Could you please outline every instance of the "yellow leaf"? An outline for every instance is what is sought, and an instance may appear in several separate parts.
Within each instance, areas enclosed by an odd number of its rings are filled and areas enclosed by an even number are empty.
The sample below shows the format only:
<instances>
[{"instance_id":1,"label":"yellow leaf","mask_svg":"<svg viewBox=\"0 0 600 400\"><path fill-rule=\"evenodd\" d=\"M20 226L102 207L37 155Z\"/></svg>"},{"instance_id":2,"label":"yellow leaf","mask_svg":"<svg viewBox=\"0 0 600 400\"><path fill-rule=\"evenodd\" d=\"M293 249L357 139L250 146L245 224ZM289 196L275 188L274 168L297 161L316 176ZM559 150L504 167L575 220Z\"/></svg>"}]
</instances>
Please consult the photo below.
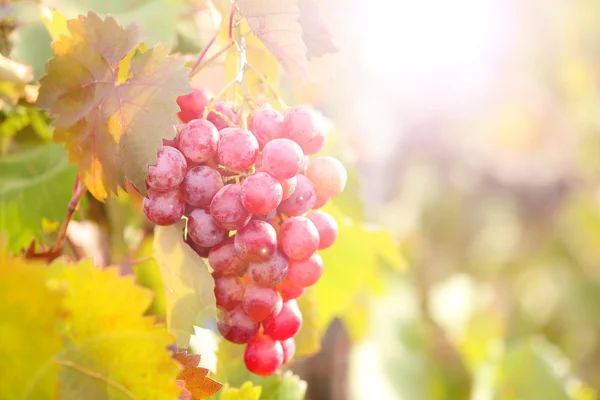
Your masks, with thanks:
<instances>
[{"instance_id":1,"label":"yellow leaf","mask_svg":"<svg viewBox=\"0 0 600 400\"><path fill-rule=\"evenodd\" d=\"M253 382L247 381L238 389L232 388L227 385L222 389L221 394L219 398L221 400L259 400L261 393L261 386L253 386Z\"/></svg>"},{"instance_id":2,"label":"yellow leaf","mask_svg":"<svg viewBox=\"0 0 600 400\"><path fill-rule=\"evenodd\" d=\"M160 268L165 290L168 329L176 337L177 345L183 348L188 347L190 337L194 332L193 325L202 327L214 323L216 314L216 300L214 294L214 281L205 263L183 240L183 231L186 223L182 221L172 226L155 228L154 257Z\"/></svg>"},{"instance_id":3,"label":"yellow leaf","mask_svg":"<svg viewBox=\"0 0 600 400\"><path fill-rule=\"evenodd\" d=\"M300 309L302 313L303 321L301 329L294 338L296 345L296 357L310 356L320 351L321 345L321 330L319 324L319 311L318 304L312 291L308 290L301 296L297 300Z\"/></svg>"},{"instance_id":4,"label":"yellow leaf","mask_svg":"<svg viewBox=\"0 0 600 400\"><path fill-rule=\"evenodd\" d=\"M55 10L51 10L45 7L41 10L41 18L45 26L53 40L58 40L62 36L71 36L67 27L67 20L59 11Z\"/></svg>"}]
</instances>

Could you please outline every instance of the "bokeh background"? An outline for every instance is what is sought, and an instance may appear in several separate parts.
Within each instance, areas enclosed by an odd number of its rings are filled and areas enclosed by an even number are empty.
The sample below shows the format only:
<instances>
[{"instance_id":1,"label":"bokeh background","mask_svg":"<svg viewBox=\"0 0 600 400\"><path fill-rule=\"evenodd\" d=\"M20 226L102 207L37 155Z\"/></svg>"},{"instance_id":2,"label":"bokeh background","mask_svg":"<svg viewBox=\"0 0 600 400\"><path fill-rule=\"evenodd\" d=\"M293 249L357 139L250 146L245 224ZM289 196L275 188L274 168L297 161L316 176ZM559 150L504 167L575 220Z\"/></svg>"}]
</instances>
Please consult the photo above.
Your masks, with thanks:
<instances>
[{"instance_id":1,"label":"bokeh background","mask_svg":"<svg viewBox=\"0 0 600 400\"><path fill-rule=\"evenodd\" d=\"M307 399L450 400L592 400L600 390L600 5L595 0L384 0L335 2L323 0L319 2L340 52L310 62L312 82L298 82L273 65L254 41L255 61L277 85L287 104L311 103L332 123L327 151L343 160L350 174L348 189L328 208L340 221L341 233L336 249L324 254L327 269L322 282L308 293L301 304L305 315L298 360L291 368L308 382ZM219 12L229 1L136 1L61 0L44 2L2 1L1 53L33 67L35 78L42 76L44 63L50 56L50 38L39 18L39 6L56 7L69 18L89 9L116 15L121 24L138 20L150 44L165 40L193 60L221 23ZM108 264L124 253L144 227L140 214L124 195L101 206L92 200L72 236L82 238L97 262ZM3 153L51 138L45 118L30 101L4 101L0 128ZM219 90L228 80L227 58L196 75L194 85ZM45 235L52 235L51 220L44 225ZM150 276L140 280L150 286L157 284Z\"/></svg>"}]
</instances>

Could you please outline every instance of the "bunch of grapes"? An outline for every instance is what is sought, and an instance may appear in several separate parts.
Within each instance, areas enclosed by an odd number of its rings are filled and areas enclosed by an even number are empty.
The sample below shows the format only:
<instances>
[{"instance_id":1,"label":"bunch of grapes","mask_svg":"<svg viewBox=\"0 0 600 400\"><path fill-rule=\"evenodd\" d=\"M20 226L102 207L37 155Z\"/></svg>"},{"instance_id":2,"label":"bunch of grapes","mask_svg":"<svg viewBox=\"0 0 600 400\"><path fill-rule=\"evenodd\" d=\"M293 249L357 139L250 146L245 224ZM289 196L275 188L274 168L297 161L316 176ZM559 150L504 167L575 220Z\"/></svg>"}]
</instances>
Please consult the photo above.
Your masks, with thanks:
<instances>
[{"instance_id":1,"label":"bunch of grapes","mask_svg":"<svg viewBox=\"0 0 600 400\"><path fill-rule=\"evenodd\" d=\"M179 98L181 124L177 137L158 150L156 164L148 167L148 197L143 200L143 210L148 219L156 225L172 225L187 216L186 242L201 257L208 258L215 281L215 295L219 310L218 329L225 339L238 344L246 344L244 360L249 371L262 376L270 375L294 356L295 348L294 337L301 328L302 316L296 301L306 288L317 283L323 272L323 261L317 251L331 247L339 233L335 218L318 209L343 190L347 179L346 170L338 160L328 156L309 157L319 152L325 144L325 135L312 110L303 106L291 108L284 115L267 105L255 110L248 115L248 129L239 128L241 117L228 102L217 102L206 119L202 119L204 109L212 100L209 92L197 89L189 95Z\"/></svg>"}]
</instances>

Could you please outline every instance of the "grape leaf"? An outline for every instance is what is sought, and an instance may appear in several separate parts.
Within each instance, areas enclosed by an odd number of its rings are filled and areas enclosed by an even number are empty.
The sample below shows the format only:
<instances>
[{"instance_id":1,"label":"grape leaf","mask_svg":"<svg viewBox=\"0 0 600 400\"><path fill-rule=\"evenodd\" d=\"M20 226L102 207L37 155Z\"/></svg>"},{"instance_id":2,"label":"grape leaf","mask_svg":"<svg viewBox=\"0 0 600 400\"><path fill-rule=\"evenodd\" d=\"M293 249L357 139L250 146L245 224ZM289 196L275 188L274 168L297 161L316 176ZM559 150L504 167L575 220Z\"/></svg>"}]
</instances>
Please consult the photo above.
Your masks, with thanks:
<instances>
[{"instance_id":1,"label":"grape leaf","mask_svg":"<svg viewBox=\"0 0 600 400\"><path fill-rule=\"evenodd\" d=\"M191 394L190 400L199 400L207 398L217 393L223 385L220 383L215 381L207 376L209 371L205 368L198 367L200 362L201 356L196 354L189 354L186 352L178 352L172 357L182 364L183 369L177 377L177 379L183 381L185 389Z\"/></svg>"},{"instance_id":2,"label":"grape leaf","mask_svg":"<svg viewBox=\"0 0 600 400\"><path fill-rule=\"evenodd\" d=\"M261 400L304 400L306 393L307 383L294 374L290 371L286 371L285 373L271 376L261 379L262 391Z\"/></svg>"},{"instance_id":3,"label":"grape leaf","mask_svg":"<svg viewBox=\"0 0 600 400\"><path fill-rule=\"evenodd\" d=\"M298 21L302 28L302 38L307 48L306 56L309 60L314 57L318 57L339 51L339 49L333 42L333 37L327 28L325 22L320 13L319 6L315 0L298 0L298 6L301 12Z\"/></svg>"},{"instance_id":4,"label":"grape leaf","mask_svg":"<svg viewBox=\"0 0 600 400\"><path fill-rule=\"evenodd\" d=\"M61 347L60 331L56 322L60 316L61 295L46 285L46 263L26 260L15 257L7 257L0 239L0 321L0 344L0 377L0 399L46 399L55 398L54 391L56 383L56 366L52 362L53 356Z\"/></svg>"},{"instance_id":5,"label":"grape leaf","mask_svg":"<svg viewBox=\"0 0 600 400\"><path fill-rule=\"evenodd\" d=\"M42 77L38 103L40 107L47 109L55 119L55 141L63 143L69 152L69 161L78 163L81 175L92 194L101 201L111 193L116 193L118 187L124 188L126 179L145 195L146 166L156 161L156 150L162 145L162 138L170 138L174 136L175 113L178 109L174 98L191 91L182 60L178 57L169 55L169 46L159 45L143 53L137 52L131 60L128 79L121 83L118 78L122 60L141 43L137 27L133 25L123 29L111 16L102 19L92 11L86 15L66 22L71 37L63 36L52 45L55 56L46 65L46 76Z\"/></svg>"},{"instance_id":6,"label":"grape leaf","mask_svg":"<svg viewBox=\"0 0 600 400\"><path fill-rule=\"evenodd\" d=\"M194 332L193 325L204 327L215 323L216 307L216 300L214 294L214 281L205 263L183 240L183 231L186 223L182 221L174 225L166 227L157 227L155 231L154 248L154 257L160 268L165 290L167 313L167 325L169 330L176 338L178 346L184 348L188 347L190 337Z\"/></svg>"},{"instance_id":7,"label":"grape leaf","mask_svg":"<svg viewBox=\"0 0 600 400\"><path fill-rule=\"evenodd\" d=\"M232 388L227 385L222 389L219 399L222 400L260 400L262 386L253 386L252 382L248 381L243 384L240 388Z\"/></svg>"},{"instance_id":8,"label":"grape leaf","mask_svg":"<svg viewBox=\"0 0 600 400\"><path fill-rule=\"evenodd\" d=\"M45 217L49 221L63 220L71 195L71 191L77 172L75 166L69 165L65 151L57 144L48 144L16 153L0 158L0 227L0 232L8 234L10 250L15 252L28 245L33 237L39 237L42 231L42 221Z\"/></svg>"},{"instance_id":9,"label":"grape leaf","mask_svg":"<svg viewBox=\"0 0 600 400\"><path fill-rule=\"evenodd\" d=\"M118 268L112 267L100 270L89 260L82 261L76 265L67 265L60 259L51 264L48 272L53 286L60 288L65 295L63 307L66 318L63 329L65 347L55 362L62 367L59 373L59 392L62 399L86 398L93 399L108 398L112 399L135 398L173 399L180 393L174 379L179 371L177 364L171 357L166 348L173 343L173 338L164 328L154 324L154 319L142 316L152 301L152 293L148 290L135 285L133 277L120 277Z\"/></svg>"}]
</instances>

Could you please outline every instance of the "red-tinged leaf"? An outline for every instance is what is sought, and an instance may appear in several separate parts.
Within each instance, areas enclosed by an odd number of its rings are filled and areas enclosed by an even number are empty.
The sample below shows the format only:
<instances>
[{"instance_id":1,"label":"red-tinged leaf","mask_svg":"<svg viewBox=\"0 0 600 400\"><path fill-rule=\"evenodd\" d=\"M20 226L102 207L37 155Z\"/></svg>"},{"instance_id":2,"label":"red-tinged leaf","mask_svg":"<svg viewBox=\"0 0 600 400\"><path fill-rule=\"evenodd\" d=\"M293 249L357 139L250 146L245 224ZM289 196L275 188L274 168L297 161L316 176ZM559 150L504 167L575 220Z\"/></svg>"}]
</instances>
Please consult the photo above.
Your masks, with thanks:
<instances>
[{"instance_id":1,"label":"red-tinged leaf","mask_svg":"<svg viewBox=\"0 0 600 400\"><path fill-rule=\"evenodd\" d=\"M177 377L177 382L183 389L179 399L185 399L198 400L207 398L217 393L221 389L222 384L208 377L208 369L204 368L198 367L200 360L200 355L192 354L185 352L179 352L173 355L173 358L183 365L183 371Z\"/></svg>"},{"instance_id":2,"label":"red-tinged leaf","mask_svg":"<svg viewBox=\"0 0 600 400\"><path fill-rule=\"evenodd\" d=\"M298 5L300 10L300 14L298 21L302 28L302 38L307 48L306 56L309 60L314 57L318 57L339 51L339 49L333 42L333 36L329 31L324 20L323 20L319 6L315 0L298 0Z\"/></svg>"},{"instance_id":3,"label":"red-tinged leaf","mask_svg":"<svg viewBox=\"0 0 600 400\"><path fill-rule=\"evenodd\" d=\"M79 165L81 176L91 193L101 201L120 187L125 188L126 179L145 195L146 166L155 162L157 149L162 145L162 138L172 138L175 134L173 126L176 122L175 113L179 110L174 98L191 90L182 60L178 57L169 55L170 50L168 46L159 45L144 52L132 54L141 43L137 26L122 27L110 16L103 19L93 12L66 22L70 36L63 36L52 45L55 56L46 66L46 76L42 78L38 106L46 108L55 119L55 141L64 143L69 153L70 161ZM128 74L120 74L127 79L119 79L119 68L128 68Z\"/></svg>"}]
</instances>

